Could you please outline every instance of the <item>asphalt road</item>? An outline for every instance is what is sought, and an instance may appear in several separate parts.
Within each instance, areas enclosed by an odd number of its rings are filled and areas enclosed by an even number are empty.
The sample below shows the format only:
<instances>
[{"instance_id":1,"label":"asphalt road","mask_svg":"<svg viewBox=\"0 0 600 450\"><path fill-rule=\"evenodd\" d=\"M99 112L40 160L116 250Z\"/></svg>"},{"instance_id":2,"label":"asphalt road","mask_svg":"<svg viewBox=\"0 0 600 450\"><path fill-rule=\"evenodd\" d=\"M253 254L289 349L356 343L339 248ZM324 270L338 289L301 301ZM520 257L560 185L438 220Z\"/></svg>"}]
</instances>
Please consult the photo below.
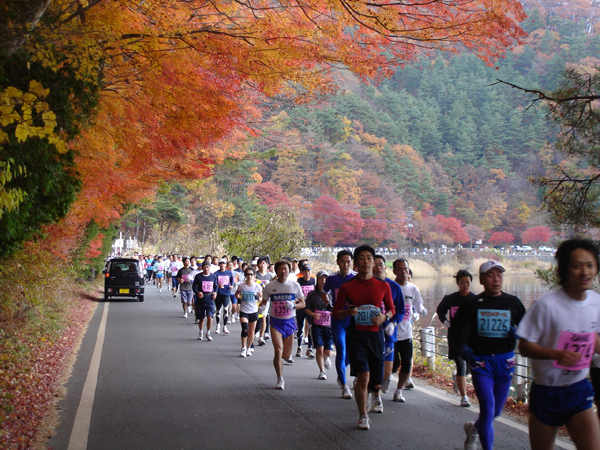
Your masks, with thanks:
<instances>
[{"instance_id":1,"label":"asphalt road","mask_svg":"<svg viewBox=\"0 0 600 450\"><path fill-rule=\"evenodd\" d=\"M240 322L228 326L232 334L213 335L213 342L197 340L198 329L192 317L183 319L179 297L174 299L169 292L157 293L155 286L147 286L146 301L142 303L135 300L113 300L99 304L89 325L70 378L66 385L66 396L60 403L60 424L47 442L47 448L76 450L133 449L155 450L214 449L298 450L317 449L420 449L462 449L464 440L463 423L477 419L477 408L460 408L457 396L430 387L416 379L417 388L405 394L407 403L396 403L391 400L393 389L384 396L384 414L371 414L372 426L370 432L355 429L358 417L355 401L342 399L333 368L328 370L328 381L317 380L317 363L304 357L284 365L285 391L275 390L276 378L272 363L272 346L257 347L253 357L240 358ZM524 427L507 423L496 422L496 449L518 450L530 448ZM98 361L97 384L90 397L89 381L96 372L95 365ZM91 411L88 430L84 412L86 403ZM105 325L105 338L96 339ZM102 317L107 305L106 322L102 325ZM93 359L94 348L100 359Z\"/></svg>"}]
</instances>

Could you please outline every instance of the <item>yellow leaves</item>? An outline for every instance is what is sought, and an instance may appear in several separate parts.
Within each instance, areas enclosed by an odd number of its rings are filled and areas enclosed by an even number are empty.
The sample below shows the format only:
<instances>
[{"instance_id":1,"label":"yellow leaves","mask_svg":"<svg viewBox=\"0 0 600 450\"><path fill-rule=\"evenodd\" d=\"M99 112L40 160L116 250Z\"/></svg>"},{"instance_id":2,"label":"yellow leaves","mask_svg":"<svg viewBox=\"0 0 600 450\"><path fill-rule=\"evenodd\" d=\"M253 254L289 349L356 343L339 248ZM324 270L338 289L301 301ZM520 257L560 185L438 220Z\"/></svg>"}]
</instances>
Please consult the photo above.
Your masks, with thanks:
<instances>
[{"instance_id":1,"label":"yellow leaves","mask_svg":"<svg viewBox=\"0 0 600 450\"><path fill-rule=\"evenodd\" d=\"M37 80L30 80L29 91L25 93L14 87L10 86L0 93L0 124L5 130L0 129L0 143L7 141L11 130L6 128L14 124L14 135L19 142L23 142L32 137L46 138L50 144L54 145L59 153L67 153L67 148L65 142L55 130L57 126L56 114L50 110L50 105L42 100L49 95L51 89L46 89Z\"/></svg>"},{"instance_id":2,"label":"yellow leaves","mask_svg":"<svg viewBox=\"0 0 600 450\"><path fill-rule=\"evenodd\" d=\"M5 211L12 211L17 209L19 204L23 202L27 194L20 189L12 188L8 189L4 186L14 178L13 172L17 172L19 176L23 176L26 172L22 166L13 167L14 160L10 159L6 162L0 161L0 218Z\"/></svg>"}]
</instances>

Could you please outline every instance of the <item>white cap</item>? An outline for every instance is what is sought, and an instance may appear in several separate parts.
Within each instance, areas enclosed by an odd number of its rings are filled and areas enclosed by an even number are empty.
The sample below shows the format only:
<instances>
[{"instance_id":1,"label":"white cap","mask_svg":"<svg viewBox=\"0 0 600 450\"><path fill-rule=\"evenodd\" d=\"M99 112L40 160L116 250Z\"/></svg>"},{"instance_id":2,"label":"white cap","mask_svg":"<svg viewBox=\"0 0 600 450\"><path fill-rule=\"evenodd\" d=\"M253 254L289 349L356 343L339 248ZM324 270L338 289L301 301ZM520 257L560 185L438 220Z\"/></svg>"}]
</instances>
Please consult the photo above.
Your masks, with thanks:
<instances>
[{"instance_id":1,"label":"white cap","mask_svg":"<svg viewBox=\"0 0 600 450\"><path fill-rule=\"evenodd\" d=\"M492 269L496 268L500 270L501 272L505 272L505 268L499 263L497 261L491 260L486 262L485 262L480 266L479 271L479 275L484 274L491 270Z\"/></svg>"},{"instance_id":2,"label":"white cap","mask_svg":"<svg viewBox=\"0 0 600 450\"><path fill-rule=\"evenodd\" d=\"M224 263L226 264L228 261L225 259L221 259L220 261L219 259L219 264Z\"/></svg>"}]
</instances>

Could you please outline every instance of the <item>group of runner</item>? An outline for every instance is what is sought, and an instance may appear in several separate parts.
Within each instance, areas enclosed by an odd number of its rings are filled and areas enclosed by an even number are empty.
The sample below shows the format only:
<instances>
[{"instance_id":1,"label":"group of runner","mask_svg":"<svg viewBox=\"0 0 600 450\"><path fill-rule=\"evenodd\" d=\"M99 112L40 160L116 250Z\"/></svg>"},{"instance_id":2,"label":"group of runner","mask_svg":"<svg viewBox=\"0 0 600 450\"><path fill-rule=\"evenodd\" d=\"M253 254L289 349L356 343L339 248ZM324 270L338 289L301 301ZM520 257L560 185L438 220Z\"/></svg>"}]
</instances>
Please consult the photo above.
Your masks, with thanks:
<instances>
[{"instance_id":1,"label":"group of runner","mask_svg":"<svg viewBox=\"0 0 600 450\"><path fill-rule=\"evenodd\" d=\"M358 429L370 430L369 412L383 413L381 394L388 392L392 374L398 373L398 381L392 400L405 403L404 391L412 386L412 319L427 314L419 289L409 281L411 274L408 260L400 258L391 263L395 280L386 277L386 261L369 246L359 246L352 252L344 250L337 254L338 271L331 275L322 270L313 278L309 262L290 258L277 261L269 272L270 259L254 257L250 265L238 259L220 258L216 271L211 269L211 258L204 257L199 270L189 258L183 258L176 275L185 317L193 309L199 326L198 339L211 340L212 319L217 318L216 333L220 332L219 313L223 310L223 332L227 334L228 306L232 302L232 312L239 312L241 327L241 357L252 356L256 334L258 345L264 345L270 331L274 354L273 363L277 379L275 389L284 390L283 362L292 363L294 337L297 341L296 357L301 355L307 332L311 339L309 357L316 357L320 379L326 379L326 370L331 367L330 355L335 345L335 367L342 398L354 397L359 411ZM532 359L533 383L530 400L530 443L533 450L553 449L558 427L565 424L578 450L600 449L600 421L593 408L594 389L600 389L597 371L593 377L594 388L587 378L594 355L600 352L600 296L591 289L600 267L599 250L590 240L572 239L562 243L556 253L560 288L540 297L527 312L519 299L502 291L505 268L498 261L488 261L479 266L479 279L484 291L477 295L471 292L472 273L462 269L455 276L459 291L445 297L437 307L437 316L448 329L449 357L456 362L455 391L461 395L460 406L471 406L466 389L466 375L470 371L480 410L478 421L465 423L465 450L476 450L478 440L484 450L493 450L494 438L493 420L502 413L515 367L515 350L518 341L521 354ZM353 394L348 382L348 365L354 379ZM158 280L156 264L160 265L160 258L151 266Z\"/></svg>"}]
</instances>

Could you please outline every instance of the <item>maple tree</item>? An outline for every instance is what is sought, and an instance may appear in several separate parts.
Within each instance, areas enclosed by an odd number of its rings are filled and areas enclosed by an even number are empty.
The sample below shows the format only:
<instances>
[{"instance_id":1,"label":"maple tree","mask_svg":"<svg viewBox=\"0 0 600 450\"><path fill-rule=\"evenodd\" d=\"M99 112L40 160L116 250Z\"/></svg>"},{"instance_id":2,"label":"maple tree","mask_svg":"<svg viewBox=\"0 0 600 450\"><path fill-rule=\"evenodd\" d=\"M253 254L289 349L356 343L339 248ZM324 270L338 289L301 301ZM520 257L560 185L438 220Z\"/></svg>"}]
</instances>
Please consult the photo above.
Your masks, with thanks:
<instances>
[{"instance_id":1,"label":"maple tree","mask_svg":"<svg viewBox=\"0 0 600 450\"><path fill-rule=\"evenodd\" d=\"M495 231L497 232L492 232L489 238L489 242L494 245L498 245L502 244L507 245L515 241L515 237L511 233L504 231Z\"/></svg>"},{"instance_id":2,"label":"maple tree","mask_svg":"<svg viewBox=\"0 0 600 450\"><path fill-rule=\"evenodd\" d=\"M328 246L341 245L355 245L361 237L361 232L364 222L360 215L360 213L342 205L335 199L327 195L322 195L313 201L311 206L313 235L315 240Z\"/></svg>"},{"instance_id":3,"label":"maple tree","mask_svg":"<svg viewBox=\"0 0 600 450\"><path fill-rule=\"evenodd\" d=\"M539 245L547 242L551 239L553 235L552 231L549 227L543 226L538 226L525 230L521 235L521 242L524 244L532 244Z\"/></svg>"}]
</instances>

